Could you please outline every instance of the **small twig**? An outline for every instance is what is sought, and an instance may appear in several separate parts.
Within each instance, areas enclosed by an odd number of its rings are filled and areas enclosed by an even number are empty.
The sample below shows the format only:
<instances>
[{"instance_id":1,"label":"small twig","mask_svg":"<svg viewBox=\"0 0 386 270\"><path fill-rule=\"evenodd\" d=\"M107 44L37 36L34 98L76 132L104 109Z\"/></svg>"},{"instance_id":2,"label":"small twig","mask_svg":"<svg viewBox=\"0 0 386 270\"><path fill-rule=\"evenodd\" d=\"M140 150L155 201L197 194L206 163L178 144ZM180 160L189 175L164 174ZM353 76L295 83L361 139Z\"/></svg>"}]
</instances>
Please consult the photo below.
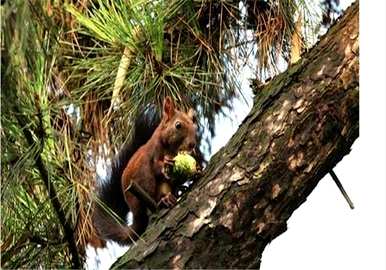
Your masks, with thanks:
<instances>
[{"instance_id":1,"label":"small twig","mask_svg":"<svg viewBox=\"0 0 386 270\"><path fill-rule=\"evenodd\" d=\"M156 212L158 210L158 206L154 199L152 199L148 193L139 186L136 182L132 181L131 181L128 187L126 188L125 193L128 192L130 192L137 197L146 204L146 205L152 212Z\"/></svg>"},{"instance_id":2,"label":"small twig","mask_svg":"<svg viewBox=\"0 0 386 270\"><path fill-rule=\"evenodd\" d=\"M351 209L354 209L354 205L350 198L346 192L343 186L337 176L334 172L335 171L331 170L329 172L332 178L338 187L344 197L349 205Z\"/></svg>"}]
</instances>

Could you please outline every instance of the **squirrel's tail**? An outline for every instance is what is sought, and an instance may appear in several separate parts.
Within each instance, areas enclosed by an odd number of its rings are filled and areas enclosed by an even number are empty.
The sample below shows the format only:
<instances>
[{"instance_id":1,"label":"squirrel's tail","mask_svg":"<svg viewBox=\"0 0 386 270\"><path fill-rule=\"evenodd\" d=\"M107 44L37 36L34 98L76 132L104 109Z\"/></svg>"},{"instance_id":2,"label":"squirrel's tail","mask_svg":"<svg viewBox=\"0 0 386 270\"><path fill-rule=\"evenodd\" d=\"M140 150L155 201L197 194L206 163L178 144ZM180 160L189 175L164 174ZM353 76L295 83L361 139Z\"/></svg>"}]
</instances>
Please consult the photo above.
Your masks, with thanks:
<instances>
[{"instance_id":1,"label":"squirrel's tail","mask_svg":"<svg viewBox=\"0 0 386 270\"><path fill-rule=\"evenodd\" d=\"M126 219L129 209L124 197L121 184L121 176L129 160L138 149L149 140L160 121L160 117L155 106L150 106L146 107L138 116L135 121L134 132L131 140L124 145L112 162L110 178L99 184L98 191L98 199L95 205L93 215L93 222L99 237L106 240L110 239L122 245L128 244L138 237L135 233L133 229L126 225Z\"/></svg>"}]
</instances>

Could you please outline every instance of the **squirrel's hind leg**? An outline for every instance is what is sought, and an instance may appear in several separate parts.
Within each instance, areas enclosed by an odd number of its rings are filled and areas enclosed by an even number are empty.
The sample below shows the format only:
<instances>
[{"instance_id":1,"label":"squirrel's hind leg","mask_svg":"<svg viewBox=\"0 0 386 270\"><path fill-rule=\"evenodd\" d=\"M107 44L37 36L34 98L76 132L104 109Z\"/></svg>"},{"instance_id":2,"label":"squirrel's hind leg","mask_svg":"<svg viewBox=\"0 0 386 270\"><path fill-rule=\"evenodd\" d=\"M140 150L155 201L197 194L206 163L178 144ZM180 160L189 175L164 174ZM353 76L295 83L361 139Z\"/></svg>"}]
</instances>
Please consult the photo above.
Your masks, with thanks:
<instances>
[{"instance_id":1,"label":"squirrel's hind leg","mask_svg":"<svg viewBox=\"0 0 386 270\"><path fill-rule=\"evenodd\" d=\"M138 239L140 235L144 233L148 225L149 219L147 213L147 209L145 205L138 199L134 196L133 195L129 195L125 197L133 216L133 220L132 224L130 228L132 232L130 236L131 240L136 240Z\"/></svg>"}]
</instances>

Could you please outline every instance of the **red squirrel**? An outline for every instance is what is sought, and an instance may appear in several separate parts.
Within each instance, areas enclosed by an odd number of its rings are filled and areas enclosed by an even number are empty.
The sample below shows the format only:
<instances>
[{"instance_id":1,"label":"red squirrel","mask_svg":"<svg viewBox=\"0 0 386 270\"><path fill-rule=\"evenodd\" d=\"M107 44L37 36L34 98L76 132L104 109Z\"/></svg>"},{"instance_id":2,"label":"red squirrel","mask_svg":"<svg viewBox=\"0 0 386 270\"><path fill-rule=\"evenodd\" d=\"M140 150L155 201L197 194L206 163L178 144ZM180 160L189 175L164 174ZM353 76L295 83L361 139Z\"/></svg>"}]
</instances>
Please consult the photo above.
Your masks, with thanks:
<instances>
[{"instance_id":1,"label":"red squirrel","mask_svg":"<svg viewBox=\"0 0 386 270\"><path fill-rule=\"evenodd\" d=\"M162 117L158 126L156 127L149 140L145 143L148 134L143 134L143 138L141 142L136 141L134 146L132 143L124 152L118 159L118 163L112 164L112 174L109 182L102 184L98 195L99 199L105 206L102 206L97 203L94 210L93 221L99 237L106 240L110 239L122 245L129 244L137 239L145 231L148 224L148 220L147 209L144 202L129 192L125 192L131 181L135 182L157 202L167 207L171 207L176 203L176 199L172 192L173 188L167 176L164 172L165 164L169 164L179 151L183 151L192 152L196 145L196 135L197 127L194 120L194 111L191 109L186 113L176 109L175 105L170 97L165 97L163 104ZM125 222L126 216L129 210L133 213L133 222L131 226L127 226ZM111 211L106 210L106 206L111 209L121 220L120 222L112 217ZM140 148L134 152L133 149ZM147 129L145 133L150 133Z\"/></svg>"}]
</instances>

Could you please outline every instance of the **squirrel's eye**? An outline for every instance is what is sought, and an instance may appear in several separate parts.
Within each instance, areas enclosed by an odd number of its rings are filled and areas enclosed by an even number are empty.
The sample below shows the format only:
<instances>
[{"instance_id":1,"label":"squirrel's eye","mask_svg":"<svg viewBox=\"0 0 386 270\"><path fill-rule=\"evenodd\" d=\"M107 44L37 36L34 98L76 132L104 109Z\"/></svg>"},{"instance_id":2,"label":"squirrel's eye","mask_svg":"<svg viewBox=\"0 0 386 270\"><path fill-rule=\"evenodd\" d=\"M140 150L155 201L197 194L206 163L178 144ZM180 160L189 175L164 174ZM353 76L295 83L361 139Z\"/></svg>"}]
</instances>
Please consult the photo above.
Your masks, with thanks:
<instances>
[{"instance_id":1,"label":"squirrel's eye","mask_svg":"<svg viewBox=\"0 0 386 270\"><path fill-rule=\"evenodd\" d=\"M175 124L176 129L181 129L182 126L181 122L177 121Z\"/></svg>"}]
</instances>

